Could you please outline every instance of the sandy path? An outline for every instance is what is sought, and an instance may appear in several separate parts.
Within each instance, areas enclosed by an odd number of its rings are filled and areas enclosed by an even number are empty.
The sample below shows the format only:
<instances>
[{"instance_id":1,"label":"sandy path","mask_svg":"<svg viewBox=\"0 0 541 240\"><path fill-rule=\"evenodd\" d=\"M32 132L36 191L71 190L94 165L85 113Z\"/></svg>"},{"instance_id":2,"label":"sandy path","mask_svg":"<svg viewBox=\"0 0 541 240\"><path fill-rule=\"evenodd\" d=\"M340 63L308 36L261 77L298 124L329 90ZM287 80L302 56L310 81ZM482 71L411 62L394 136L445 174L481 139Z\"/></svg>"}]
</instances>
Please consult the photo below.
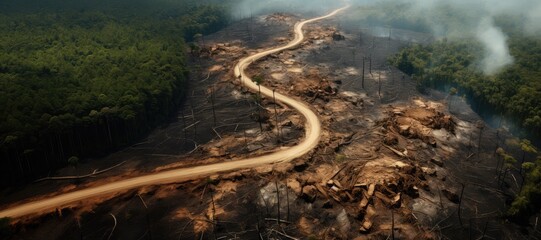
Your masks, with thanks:
<instances>
[{"instance_id":1,"label":"sandy path","mask_svg":"<svg viewBox=\"0 0 541 240\"><path fill-rule=\"evenodd\" d=\"M319 141L321 132L321 124L317 115L306 105L282 94L276 93L276 99L286 104L300 112L306 118L305 129L306 133L304 139L299 145L263 156L228 162L171 170L123 180L99 186L76 191L45 199L27 203L0 211L0 217L6 217L15 218L27 215L50 211L56 208L60 208L71 203L98 196L115 193L147 185L155 185L179 182L211 175L220 172L251 168L267 164L289 161L302 156L316 147ZM295 38L286 45L275 48L258 53L240 60L234 69L235 75L240 78L244 85L255 91L259 88L243 71L254 61L263 57L299 45L304 39L304 35L301 28L306 24L333 16L348 7L344 7L336 10L327 15L303 21L296 24L294 28ZM273 91L261 85L261 93L268 97L272 97Z\"/></svg>"}]
</instances>

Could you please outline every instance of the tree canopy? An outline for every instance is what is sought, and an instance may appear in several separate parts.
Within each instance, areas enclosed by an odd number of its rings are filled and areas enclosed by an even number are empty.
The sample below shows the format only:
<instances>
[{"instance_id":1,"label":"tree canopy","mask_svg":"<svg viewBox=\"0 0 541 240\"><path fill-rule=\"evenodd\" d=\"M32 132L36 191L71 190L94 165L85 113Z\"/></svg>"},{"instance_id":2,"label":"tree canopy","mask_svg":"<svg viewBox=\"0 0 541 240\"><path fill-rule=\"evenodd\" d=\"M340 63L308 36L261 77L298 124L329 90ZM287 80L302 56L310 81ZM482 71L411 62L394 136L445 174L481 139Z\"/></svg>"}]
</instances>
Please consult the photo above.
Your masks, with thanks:
<instances>
[{"instance_id":1,"label":"tree canopy","mask_svg":"<svg viewBox=\"0 0 541 240\"><path fill-rule=\"evenodd\" d=\"M224 6L198 4L191 0L161 2L161 8L149 6L149 1L101 0L62 5L64 1L51 0L41 1L39 10L28 10L30 1L23 0L19 2L3 0L0 12L0 93L0 165L3 180L1 186L19 183L23 180L30 180L66 164L70 155L83 157L100 154L133 141L158 124L163 124L178 107L186 88L190 67L187 63L185 37L190 38L196 33L208 33L218 30L227 24L228 18ZM120 10L113 13L111 9Z\"/></svg>"}]
</instances>

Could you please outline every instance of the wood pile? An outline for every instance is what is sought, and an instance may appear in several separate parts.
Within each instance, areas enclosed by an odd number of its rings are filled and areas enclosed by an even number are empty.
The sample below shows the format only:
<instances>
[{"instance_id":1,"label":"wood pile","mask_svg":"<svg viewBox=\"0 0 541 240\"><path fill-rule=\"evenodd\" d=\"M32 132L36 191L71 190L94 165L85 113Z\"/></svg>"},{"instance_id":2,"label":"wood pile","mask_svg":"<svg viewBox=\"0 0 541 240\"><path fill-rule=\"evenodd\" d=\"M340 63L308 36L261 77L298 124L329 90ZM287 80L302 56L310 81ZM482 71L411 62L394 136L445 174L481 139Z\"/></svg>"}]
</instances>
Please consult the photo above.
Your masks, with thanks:
<instances>
[{"instance_id":1,"label":"wood pile","mask_svg":"<svg viewBox=\"0 0 541 240\"><path fill-rule=\"evenodd\" d=\"M319 198L324 202L323 208L332 208L335 204L343 206L348 206L348 213L356 218L359 222L359 232L364 233L368 233L372 232L375 225L374 219L381 214L386 214L393 209L397 211L408 211L407 204L402 203L405 198L411 199L419 197L419 187L428 188L425 183L421 179L425 178L423 170L419 167L415 166L388 157L385 156L368 162L364 161L352 161L347 163L340 169L333 174L327 181L318 182L312 180L318 177L307 178L299 180L300 184L303 185L300 197L311 204ZM313 179L309 181L305 179Z\"/></svg>"},{"instance_id":2,"label":"wood pile","mask_svg":"<svg viewBox=\"0 0 541 240\"><path fill-rule=\"evenodd\" d=\"M415 107L411 108L393 108L389 109L389 117L384 120L384 127L392 133L397 133L407 138L414 139L419 139L428 144L436 147L436 141L432 134L432 130L437 129L444 129L453 134L455 133L456 124L451 116L447 115L428 107ZM391 146L395 139L391 134L386 137L385 143Z\"/></svg>"},{"instance_id":3,"label":"wood pile","mask_svg":"<svg viewBox=\"0 0 541 240\"><path fill-rule=\"evenodd\" d=\"M284 13L272 13L274 14L267 15L264 19L265 22L270 23L283 23L290 24L294 21L294 17L291 15Z\"/></svg>"}]
</instances>

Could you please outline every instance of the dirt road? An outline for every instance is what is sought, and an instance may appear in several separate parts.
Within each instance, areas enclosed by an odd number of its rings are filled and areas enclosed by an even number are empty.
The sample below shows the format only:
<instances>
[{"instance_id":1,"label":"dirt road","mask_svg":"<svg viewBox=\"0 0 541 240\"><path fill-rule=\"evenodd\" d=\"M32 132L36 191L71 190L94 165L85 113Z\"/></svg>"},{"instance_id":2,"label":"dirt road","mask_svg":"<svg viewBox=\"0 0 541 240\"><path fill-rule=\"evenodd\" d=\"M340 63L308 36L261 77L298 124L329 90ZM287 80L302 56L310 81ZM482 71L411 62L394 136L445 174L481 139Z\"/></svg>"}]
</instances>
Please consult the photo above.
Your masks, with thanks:
<instances>
[{"instance_id":1,"label":"dirt road","mask_svg":"<svg viewBox=\"0 0 541 240\"><path fill-rule=\"evenodd\" d=\"M128 179L95 187L80 190L45 199L27 203L0 211L0 218L5 217L15 218L33 214L37 214L65 206L72 203L93 197L120 192L147 185L154 185L178 182L208 176L215 173L250 168L273 163L289 161L302 156L316 147L319 141L321 132L321 125L317 115L306 105L282 94L276 93L276 99L286 104L300 112L306 118L305 129L306 133L304 139L299 145L267 155L235 161L166 171ZM295 46L301 43L305 37L301 29L305 24L333 16L348 7L343 8L338 9L327 15L297 23L294 28L295 38L291 42L286 45L264 51L240 60L234 69L235 75L242 81L244 85L255 91L259 88L243 71L254 61L263 57ZM268 97L272 97L272 90L265 87L261 86L261 93Z\"/></svg>"}]
</instances>

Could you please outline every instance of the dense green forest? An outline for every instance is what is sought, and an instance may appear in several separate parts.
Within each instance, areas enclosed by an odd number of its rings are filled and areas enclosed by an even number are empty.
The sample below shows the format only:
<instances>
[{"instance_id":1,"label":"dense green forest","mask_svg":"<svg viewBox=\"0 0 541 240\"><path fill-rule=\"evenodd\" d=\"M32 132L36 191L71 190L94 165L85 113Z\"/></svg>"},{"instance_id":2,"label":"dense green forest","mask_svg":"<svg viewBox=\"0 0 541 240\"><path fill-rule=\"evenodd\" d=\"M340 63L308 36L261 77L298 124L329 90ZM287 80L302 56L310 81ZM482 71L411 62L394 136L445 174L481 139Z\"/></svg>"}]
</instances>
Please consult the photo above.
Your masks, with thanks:
<instances>
[{"instance_id":1,"label":"dense green forest","mask_svg":"<svg viewBox=\"0 0 541 240\"><path fill-rule=\"evenodd\" d=\"M186 88L190 69L185 56L186 44L197 33L206 34L224 27L229 22L225 6L191 1L128 1L124 0L98 1L2 1L0 5L0 187L17 185L47 174L68 163L70 157L82 158L104 154L111 150L135 141L155 126L166 122L171 114L176 112Z\"/></svg>"}]
</instances>

